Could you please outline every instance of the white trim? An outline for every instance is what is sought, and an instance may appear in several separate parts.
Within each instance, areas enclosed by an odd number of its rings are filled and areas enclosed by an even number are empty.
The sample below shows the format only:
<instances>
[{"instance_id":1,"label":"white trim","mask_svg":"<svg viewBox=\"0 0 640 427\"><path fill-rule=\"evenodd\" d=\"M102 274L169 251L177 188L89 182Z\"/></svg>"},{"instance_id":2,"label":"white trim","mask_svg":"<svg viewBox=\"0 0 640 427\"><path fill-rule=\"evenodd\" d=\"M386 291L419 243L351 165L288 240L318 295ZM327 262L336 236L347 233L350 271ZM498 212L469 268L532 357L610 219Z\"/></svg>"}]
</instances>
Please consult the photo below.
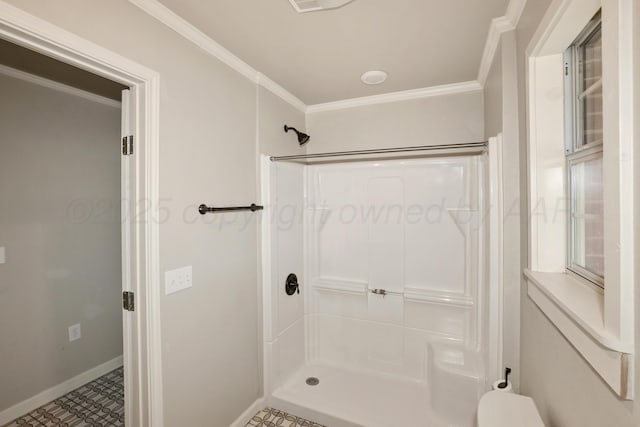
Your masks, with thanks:
<instances>
[{"instance_id":1,"label":"white trim","mask_svg":"<svg viewBox=\"0 0 640 427\"><path fill-rule=\"evenodd\" d=\"M272 260L272 253L271 249L272 241L271 227L273 219L272 217L271 194L271 162L268 155L263 154L260 156L261 198L261 203L267 207L263 213L260 227L261 239L261 272L262 320L262 335L258 337L262 344L262 353L263 393L267 394L271 392L271 380L272 376L271 367L270 350L267 342L272 340L274 335L273 331L274 327L273 323L273 294L271 290Z\"/></svg>"},{"instance_id":2,"label":"white trim","mask_svg":"<svg viewBox=\"0 0 640 427\"><path fill-rule=\"evenodd\" d=\"M504 353L504 217L503 158L503 144L502 133L489 139L488 166L489 189L488 193L489 223L489 270L489 279L488 296L489 306L486 314L490 328L488 339L489 345L489 380L492 382L499 378L503 367Z\"/></svg>"},{"instance_id":3,"label":"white trim","mask_svg":"<svg viewBox=\"0 0 640 427\"><path fill-rule=\"evenodd\" d=\"M528 60L531 61L533 57L541 56L540 55L542 48L550 36L550 35L557 26L563 14L568 6L568 2L564 0L553 0L544 15L525 50L525 55Z\"/></svg>"},{"instance_id":4,"label":"white trim","mask_svg":"<svg viewBox=\"0 0 640 427\"><path fill-rule=\"evenodd\" d=\"M134 415L139 419L131 423L142 427L163 427L163 401L160 329L159 280L160 265L159 258L159 225L156 221L159 197L158 186L158 175L160 78L158 73L37 17L27 13L16 7L0 0L0 37L6 40L135 89L139 95L135 109L138 134L135 158L139 167L134 177L136 191L135 200L149 203L154 209L144 209L142 218L134 223L135 235L140 237L130 249L132 267L137 273L133 284L136 291L139 310L133 311L137 330L134 346L128 358L125 346L125 358L136 362L125 366L125 375L135 375L133 380L137 387L134 394L135 414L128 414L127 418Z\"/></svg>"},{"instance_id":5,"label":"white trim","mask_svg":"<svg viewBox=\"0 0 640 427\"><path fill-rule=\"evenodd\" d=\"M372 105L402 101L406 101L431 97L474 92L482 90L482 85L476 81L464 82L403 91L387 93L383 94L350 99L308 106L306 110L308 114L352 108Z\"/></svg>"},{"instance_id":6,"label":"white trim","mask_svg":"<svg viewBox=\"0 0 640 427\"><path fill-rule=\"evenodd\" d=\"M133 342L135 335L135 319L123 310L121 313L123 330L122 337L125 369L123 383L125 394L124 405L125 423L131 423L132 419L129 414L135 410L132 406L133 402L127 395L128 391L136 389L133 377L127 373L132 365L134 357L129 349L133 348ZM132 234L133 230L131 222L132 215L129 214L131 208L130 203L121 203L121 210L121 290L134 292L131 267L132 263L129 249L132 243ZM135 111L132 99L135 91L131 89L124 89L121 95L121 138L127 137L132 134L131 127ZM121 155L121 180L121 200L129 201L131 196L132 156Z\"/></svg>"},{"instance_id":7,"label":"white trim","mask_svg":"<svg viewBox=\"0 0 640 427\"><path fill-rule=\"evenodd\" d=\"M592 319L597 312L602 316L603 302L601 297L598 301L595 291L579 283L565 274L559 273L541 273L525 270L528 281L528 295L552 323L598 373L613 390L623 399L633 399L633 371L632 366L633 356L626 351L620 351L611 347L620 347L625 350L631 350L632 346L628 348L621 343L614 343L604 327L604 318L600 319L601 326L596 328L599 333L594 333L594 322L589 324L585 323L583 315L588 314ZM575 293L579 288L582 294L592 293L591 298L579 297ZM573 312L576 308L582 312L578 315ZM564 298L558 296L564 294Z\"/></svg>"},{"instance_id":8,"label":"white trim","mask_svg":"<svg viewBox=\"0 0 640 427\"><path fill-rule=\"evenodd\" d=\"M427 290L427 289L409 286L405 286L403 294L406 302L422 303L452 306L461 309L473 307L475 304L474 299L469 296L462 294L451 294L440 292Z\"/></svg>"},{"instance_id":9,"label":"white trim","mask_svg":"<svg viewBox=\"0 0 640 427\"><path fill-rule=\"evenodd\" d=\"M502 33L513 30L515 28L511 22L504 16L498 18L494 18L491 22L480 65L477 79L483 87L484 86L493 62L500 40Z\"/></svg>"},{"instance_id":10,"label":"white trim","mask_svg":"<svg viewBox=\"0 0 640 427\"><path fill-rule=\"evenodd\" d=\"M526 4L526 0L510 0L506 11L505 16L494 18L491 22L478 72L477 81L484 87L500 41L502 33L516 29L523 11Z\"/></svg>"},{"instance_id":11,"label":"white trim","mask_svg":"<svg viewBox=\"0 0 640 427\"><path fill-rule=\"evenodd\" d=\"M582 5L572 0L553 0L532 37L526 49L525 54L526 58L546 56L563 52L579 34L586 24L601 6L601 0L588 0L589 5L584 1Z\"/></svg>"},{"instance_id":12,"label":"white trim","mask_svg":"<svg viewBox=\"0 0 640 427\"><path fill-rule=\"evenodd\" d=\"M516 28L527 0L511 0L507 8L506 15L492 20L479 69L477 81L471 81L389 93L378 95L342 100L308 106L285 88L257 70L158 1L154 0L128 0L147 13L245 77L268 90L303 113L312 113L338 110L362 106L424 98L432 96L447 95L479 90L483 88L500 40L500 36L503 32L510 31Z\"/></svg>"},{"instance_id":13,"label":"white trim","mask_svg":"<svg viewBox=\"0 0 640 427\"><path fill-rule=\"evenodd\" d=\"M262 86L293 106L302 112L305 112L306 106L303 102L274 81L262 74L200 30L156 0L128 0L132 3L188 40L196 45L228 66L241 74L251 81Z\"/></svg>"},{"instance_id":14,"label":"white trim","mask_svg":"<svg viewBox=\"0 0 640 427\"><path fill-rule=\"evenodd\" d=\"M255 415L260 411L266 407L266 399L263 397L259 398L238 417L229 427L245 427L250 420Z\"/></svg>"},{"instance_id":15,"label":"white trim","mask_svg":"<svg viewBox=\"0 0 640 427\"><path fill-rule=\"evenodd\" d=\"M525 274L529 282L534 285L552 302L556 305L581 328L603 347L620 353L633 353L633 342L623 342L606 329L604 319L604 295L597 290L584 284L568 273L558 273L536 272L525 269Z\"/></svg>"},{"instance_id":16,"label":"white trim","mask_svg":"<svg viewBox=\"0 0 640 427\"><path fill-rule=\"evenodd\" d=\"M145 274L144 293L146 297L146 311L147 315L145 327L147 352L145 361L147 365L147 389L145 394L148 398L147 417L148 426L159 427L164 427L163 373L162 368L161 299L162 294L160 264L160 230L157 213L159 206L159 161L160 142L159 138L160 120L160 79L158 74L147 81L145 99L146 103L145 110L148 116L145 122L145 131L144 150L146 161L144 171L138 171L144 174L145 195L153 209L148 209L144 217L144 231L146 238L145 245L142 249L145 259Z\"/></svg>"},{"instance_id":17,"label":"white trim","mask_svg":"<svg viewBox=\"0 0 640 427\"><path fill-rule=\"evenodd\" d=\"M135 62L114 53L98 45L60 28L46 21L28 13L4 1L0 0L0 37L15 44L35 50L42 54L72 65L80 65L83 69L122 84L138 84L158 77L157 73Z\"/></svg>"},{"instance_id":18,"label":"white trim","mask_svg":"<svg viewBox=\"0 0 640 427\"><path fill-rule=\"evenodd\" d=\"M121 107L121 102L102 96L61 83L42 77L20 70L3 65L0 64L0 74L13 78L54 90L101 104L118 109Z\"/></svg>"},{"instance_id":19,"label":"white trim","mask_svg":"<svg viewBox=\"0 0 640 427\"><path fill-rule=\"evenodd\" d=\"M255 69L191 24L168 8L156 0L128 0L148 14L176 32L185 38L221 61L250 80L256 82L258 73Z\"/></svg>"},{"instance_id":20,"label":"white trim","mask_svg":"<svg viewBox=\"0 0 640 427\"><path fill-rule=\"evenodd\" d=\"M527 0L510 0L506 11L505 16L509 21L514 28L516 28L526 5Z\"/></svg>"},{"instance_id":21,"label":"white trim","mask_svg":"<svg viewBox=\"0 0 640 427\"><path fill-rule=\"evenodd\" d=\"M299 99L265 75L258 72L257 76L256 83L269 91L283 100L288 103L295 108L304 113L307 111L307 105L305 104Z\"/></svg>"},{"instance_id":22,"label":"white trim","mask_svg":"<svg viewBox=\"0 0 640 427\"><path fill-rule=\"evenodd\" d=\"M312 287L315 289L322 291L332 291L341 293L345 293L361 295L366 295L368 290L368 282L359 280L354 280L332 277L320 277L313 280Z\"/></svg>"},{"instance_id":23,"label":"white trim","mask_svg":"<svg viewBox=\"0 0 640 427\"><path fill-rule=\"evenodd\" d=\"M338 110L370 105L424 98L433 96L448 95L482 90L495 55L502 33L515 29L525 6L527 0L511 0L506 11L506 15L492 20L479 69L477 81L463 82L429 87L336 101L308 106L285 88L257 70L158 1L154 0L128 0L133 4L222 62L255 83L263 87L282 99L303 113L313 113Z\"/></svg>"},{"instance_id":24,"label":"white trim","mask_svg":"<svg viewBox=\"0 0 640 427\"><path fill-rule=\"evenodd\" d=\"M66 394L122 366L123 366L123 356L119 356L113 359L77 375L61 383L39 393L0 412L0 425L6 424Z\"/></svg>"},{"instance_id":25,"label":"white trim","mask_svg":"<svg viewBox=\"0 0 640 427\"><path fill-rule=\"evenodd\" d=\"M529 225L530 241L528 283L528 295L582 356L622 399L632 399L634 390L632 354L634 350L634 253L633 230L634 204L633 160L632 71L630 63L633 36L631 6L634 0L553 0L527 48L529 157ZM605 151L603 160L605 221L604 240L606 283L603 295L564 274L566 267L566 221L548 221L536 212L539 204L552 204L565 199L564 190L557 185L546 185L550 177L549 170L563 164L565 131L562 122L555 120L558 111L563 111L562 98L543 98L550 89L561 88L563 83L554 71L562 65L564 51L601 7L603 18L603 84L605 88L603 126L606 140L610 143ZM560 205L561 214L566 216L566 207Z\"/></svg>"},{"instance_id":26,"label":"white trim","mask_svg":"<svg viewBox=\"0 0 640 427\"><path fill-rule=\"evenodd\" d=\"M617 319L613 318L604 319L608 325L620 322L618 333L623 340L634 341L637 316L634 306L635 289L633 284L637 282L634 269L637 250L634 240L634 218L637 214L634 209L636 189L638 184L634 179L634 170L639 165L632 160L637 146L634 140L639 131L637 124L634 120L635 107L633 95L638 71L633 62L633 50L637 39L634 33L635 22L633 16L633 9L638 5L636 0L625 0L618 3L617 18L617 34L619 47L617 53L618 83L618 98L617 102L618 118L616 125L617 134L615 138L618 142L612 163L619 167L617 178L619 190L616 196L620 206L619 229L617 234L620 238L620 243L611 245L613 250L620 250L619 266L620 270L618 281L620 285L611 295L605 288L605 298L610 305L605 311L621 317Z\"/></svg>"}]
</instances>

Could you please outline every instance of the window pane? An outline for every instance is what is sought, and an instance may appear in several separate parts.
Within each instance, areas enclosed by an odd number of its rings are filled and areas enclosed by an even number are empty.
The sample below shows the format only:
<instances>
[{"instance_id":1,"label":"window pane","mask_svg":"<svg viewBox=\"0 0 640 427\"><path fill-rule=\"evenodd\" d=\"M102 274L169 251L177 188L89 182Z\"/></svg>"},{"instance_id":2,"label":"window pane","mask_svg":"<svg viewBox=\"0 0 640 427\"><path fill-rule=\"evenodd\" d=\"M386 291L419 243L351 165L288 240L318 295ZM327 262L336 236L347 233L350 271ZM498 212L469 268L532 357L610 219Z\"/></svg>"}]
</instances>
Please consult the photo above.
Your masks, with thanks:
<instances>
[{"instance_id":1,"label":"window pane","mask_svg":"<svg viewBox=\"0 0 640 427\"><path fill-rule=\"evenodd\" d=\"M603 209L603 186L602 153L597 157L591 158L582 162L573 164L571 168L572 208L571 214L573 241L572 262L598 276L604 277L604 232Z\"/></svg>"},{"instance_id":2,"label":"window pane","mask_svg":"<svg viewBox=\"0 0 640 427\"><path fill-rule=\"evenodd\" d=\"M579 98L581 104L583 136L580 144L584 145L597 142L602 142L603 136L602 127L603 129L602 110L603 101L602 94L602 47L601 30L598 28L580 47L582 78L580 83L581 87Z\"/></svg>"}]
</instances>

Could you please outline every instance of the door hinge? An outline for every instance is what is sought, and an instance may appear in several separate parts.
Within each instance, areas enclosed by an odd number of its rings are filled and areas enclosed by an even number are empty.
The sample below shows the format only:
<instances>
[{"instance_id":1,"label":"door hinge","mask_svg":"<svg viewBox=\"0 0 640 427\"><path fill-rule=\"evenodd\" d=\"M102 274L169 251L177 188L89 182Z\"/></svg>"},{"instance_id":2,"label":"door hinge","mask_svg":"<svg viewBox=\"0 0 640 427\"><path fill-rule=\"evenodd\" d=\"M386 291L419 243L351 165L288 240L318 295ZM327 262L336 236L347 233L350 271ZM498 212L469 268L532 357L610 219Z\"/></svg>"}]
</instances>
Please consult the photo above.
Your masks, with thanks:
<instances>
[{"instance_id":1,"label":"door hinge","mask_svg":"<svg viewBox=\"0 0 640 427\"><path fill-rule=\"evenodd\" d=\"M135 307L134 298L134 292L124 291L123 294L123 309L129 311L134 311Z\"/></svg>"},{"instance_id":2,"label":"door hinge","mask_svg":"<svg viewBox=\"0 0 640 427\"><path fill-rule=\"evenodd\" d=\"M133 135L129 135L122 138L122 154L125 155L132 155L134 151L134 139Z\"/></svg>"}]
</instances>

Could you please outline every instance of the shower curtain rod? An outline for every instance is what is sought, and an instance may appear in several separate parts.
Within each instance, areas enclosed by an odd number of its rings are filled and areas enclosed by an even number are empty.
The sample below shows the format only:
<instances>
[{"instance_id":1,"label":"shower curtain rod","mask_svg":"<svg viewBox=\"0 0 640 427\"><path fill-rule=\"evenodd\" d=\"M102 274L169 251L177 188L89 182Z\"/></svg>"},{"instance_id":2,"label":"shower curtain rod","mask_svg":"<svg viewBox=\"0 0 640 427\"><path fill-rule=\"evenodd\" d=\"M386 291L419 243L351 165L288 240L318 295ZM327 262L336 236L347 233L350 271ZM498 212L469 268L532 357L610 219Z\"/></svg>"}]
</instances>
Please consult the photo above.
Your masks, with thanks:
<instances>
[{"instance_id":1,"label":"shower curtain rod","mask_svg":"<svg viewBox=\"0 0 640 427\"><path fill-rule=\"evenodd\" d=\"M454 144L446 144L426 146L402 147L396 148L376 149L321 153L284 156L274 156L270 157L270 161L280 161L304 159L310 159L334 157L348 156L396 153L445 150L465 150L477 148L487 148L487 141L481 142L464 143Z\"/></svg>"}]
</instances>

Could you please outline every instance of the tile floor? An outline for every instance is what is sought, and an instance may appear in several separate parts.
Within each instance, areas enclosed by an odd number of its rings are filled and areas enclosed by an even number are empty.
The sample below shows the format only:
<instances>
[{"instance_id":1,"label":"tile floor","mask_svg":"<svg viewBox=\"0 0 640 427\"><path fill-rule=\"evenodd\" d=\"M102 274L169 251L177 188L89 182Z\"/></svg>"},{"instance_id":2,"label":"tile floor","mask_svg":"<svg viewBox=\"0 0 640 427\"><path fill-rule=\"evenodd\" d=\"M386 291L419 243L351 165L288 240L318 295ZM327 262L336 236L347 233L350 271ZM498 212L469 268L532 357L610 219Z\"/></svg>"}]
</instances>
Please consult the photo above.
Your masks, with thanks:
<instances>
[{"instance_id":1,"label":"tile floor","mask_svg":"<svg viewBox=\"0 0 640 427\"><path fill-rule=\"evenodd\" d=\"M123 368L121 367L21 417L1 427L124 427L124 405ZM319 424L284 412L273 408L265 408L256 414L245 427L325 427Z\"/></svg>"},{"instance_id":2,"label":"tile floor","mask_svg":"<svg viewBox=\"0 0 640 427\"><path fill-rule=\"evenodd\" d=\"M121 367L35 410L7 424L2 427L83 427L87 426L96 427L124 427L124 401L123 368Z\"/></svg>"},{"instance_id":3,"label":"tile floor","mask_svg":"<svg viewBox=\"0 0 640 427\"><path fill-rule=\"evenodd\" d=\"M254 416L245 427L325 427L312 421L311 421L300 418L272 408L265 408Z\"/></svg>"}]
</instances>

